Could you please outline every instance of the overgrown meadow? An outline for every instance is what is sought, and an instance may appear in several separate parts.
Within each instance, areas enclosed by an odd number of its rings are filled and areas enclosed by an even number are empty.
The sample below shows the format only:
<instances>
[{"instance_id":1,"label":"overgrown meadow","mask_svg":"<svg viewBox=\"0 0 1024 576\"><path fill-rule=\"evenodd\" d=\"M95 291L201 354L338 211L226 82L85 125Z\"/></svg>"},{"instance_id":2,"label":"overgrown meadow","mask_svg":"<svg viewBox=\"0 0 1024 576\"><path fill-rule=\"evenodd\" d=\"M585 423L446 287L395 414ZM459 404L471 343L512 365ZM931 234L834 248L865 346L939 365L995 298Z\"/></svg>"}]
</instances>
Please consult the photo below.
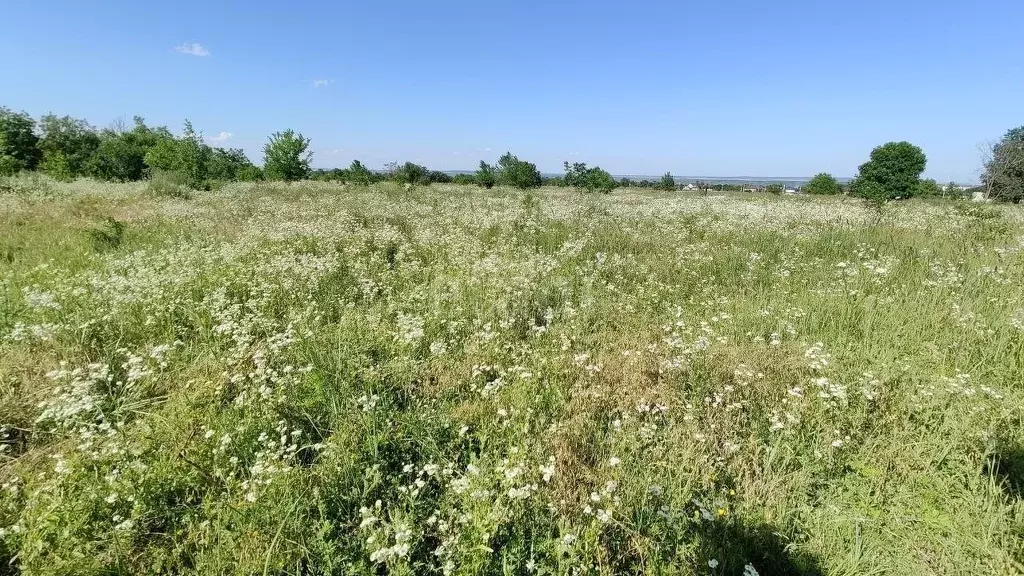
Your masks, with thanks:
<instances>
[{"instance_id":1,"label":"overgrown meadow","mask_svg":"<svg viewBox=\"0 0 1024 576\"><path fill-rule=\"evenodd\" d=\"M154 196L144 184L58 183L35 179L0 197L0 572L31 574L802 574L1017 574L1024 564L1024 208L911 201L876 211L853 199L627 192L599 196L549 189L531 192L438 185L235 184L185 200Z\"/></svg>"}]
</instances>

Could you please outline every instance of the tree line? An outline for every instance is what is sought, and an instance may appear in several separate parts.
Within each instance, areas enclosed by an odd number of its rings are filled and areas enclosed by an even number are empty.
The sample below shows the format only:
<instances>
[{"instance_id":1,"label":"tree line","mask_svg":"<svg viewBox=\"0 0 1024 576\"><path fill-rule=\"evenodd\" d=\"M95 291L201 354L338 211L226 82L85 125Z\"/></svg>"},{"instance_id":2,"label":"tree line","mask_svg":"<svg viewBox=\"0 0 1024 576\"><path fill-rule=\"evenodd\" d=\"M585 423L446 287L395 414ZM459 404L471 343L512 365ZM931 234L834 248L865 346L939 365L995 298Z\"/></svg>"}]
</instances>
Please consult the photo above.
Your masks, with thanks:
<instances>
[{"instance_id":1,"label":"tree line","mask_svg":"<svg viewBox=\"0 0 1024 576\"><path fill-rule=\"evenodd\" d=\"M535 165L507 152L493 165L481 160L476 173L450 174L410 162L386 164L384 171L371 170L356 159L348 168L311 170L310 139L289 129L271 135L263 149L263 167L254 165L241 149L210 147L186 119L181 137L174 136L166 126L150 127L137 115L130 127L121 122L100 131L82 119L47 114L37 121L27 114L0 107L0 177L23 171L41 171L60 181L86 177L109 181L133 181L150 179L155 187L172 194L190 190L210 189L219 182L268 180L291 181L310 179L339 181L354 184L368 184L387 180L409 185L440 183L474 184L486 188L504 186L525 189L548 185L571 187L581 191L607 193L620 186L672 191L682 187L669 172L656 181L616 179L603 169L580 162L564 162L564 176L543 177ZM801 190L811 194L850 194L878 203L915 197L934 197L979 192L989 199L1018 203L1024 200L1024 126L1012 129L986 150L981 186L963 192L953 182L943 187L933 180L920 178L928 161L922 149L908 142L890 142L874 148L854 179L846 186L826 172L814 176ZM687 185L702 192L744 189L737 184L711 184L701 181ZM780 195L784 190L782 184L768 184L759 190Z\"/></svg>"}]
</instances>

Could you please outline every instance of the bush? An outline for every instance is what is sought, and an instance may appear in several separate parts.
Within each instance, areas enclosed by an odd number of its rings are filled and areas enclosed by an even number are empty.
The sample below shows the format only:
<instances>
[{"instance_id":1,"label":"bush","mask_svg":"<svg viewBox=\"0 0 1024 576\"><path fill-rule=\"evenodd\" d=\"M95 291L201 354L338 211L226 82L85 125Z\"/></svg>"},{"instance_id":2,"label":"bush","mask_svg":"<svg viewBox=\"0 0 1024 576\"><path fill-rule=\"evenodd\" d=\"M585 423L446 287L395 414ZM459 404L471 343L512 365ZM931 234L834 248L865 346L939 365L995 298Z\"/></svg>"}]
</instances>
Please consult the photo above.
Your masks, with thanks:
<instances>
[{"instance_id":1,"label":"bush","mask_svg":"<svg viewBox=\"0 0 1024 576\"><path fill-rule=\"evenodd\" d=\"M157 170L179 174L182 184L193 189L203 189L208 188L207 180L209 160L212 153L211 149L202 142L201 136L196 134L190 122L186 119L182 138L178 139L170 138L162 139L147 151L144 159L152 174Z\"/></svg>"},{"instance_id":2,"label":"bush","mask_svg":"<svg viewBox=\"0 0 1024 576\"><path fill-rule=\"evenodd\" d=\"M866 200L877 208L881 208L885 203L892 199L891 191L877 181L857 177L850 185L850 193Z\"/></svg>"},{"instance_id":3,"label":"bush","mask_svg":"<svg viewBox=\"0 0 1024 576\"><path fill-rule=\"evenodd\" d=\"M884 193L887 200L912 197L917 189L920 176L926 165L926 157L920 148L904 141L905 142L889 142L872 150L869 161L859 167L858 180L863 181L857 189L850 188L855 194L862 195L856 190L867 191L874 195L878 194L879 186ZM872 182L878 186L867 186L865 182ZM868 200L877 201L877 195Z\"/></svg>"},{"instance_id":4,"label":"bush","mask_svg":"<svg viewBox=\"0 0 1024 576\"><path fill-rule=\"evenodd\" d=\"M946 195L945 191L942 186L937 183L934 179L925 179L920 181L919 181L912 194L914 197L933 198L942 197Z\"/></svg>"},{"instance_id":5,"label":"bush","mask_svg":"<svg viewBox=\"0 0 1024 576\"><path fill-rule=\"evenodd\" d=\"M157 168L152 172L148 187L150 192L159 197L166 197L184 199L190 199L192 196L189 185L186 178L182 173L173 171L168 171Z\"/></svg>"},{"instance_id":6,"label":"bush","mask_svg":"<svg viewBox=\"0 0 1024 576\"><path fill-rule=\"evenodd\" d=\"M564 168L566 173L563 181L565 185L589 192L598 192L609 193L616 187L617 183L609 173L598 167L588 168L585 163L575 163L571 165L565 161Z\"/></svg>"},{"instance_id":7,"label":"bush","mask_svg":"<svg viewBox=\"0 0 1024 576\"><path fill-rule=\"evenodd\" d=\"M207 177L212 180L224 181L241 180L240 176L244 171L259 170L252 163L241 149L233 149L211 148L208 153Z\"/></svg>"},{"instance_id":8,"label":"bush","mask_svg":"<svg viewBox=\"0 0 1024 576\"><path fill-rule=\"evenodd\" d=\"M666 172L661 178L658 183L658 188L662 190L672 191L676 190L676 183L675 179L670 172Z\"/></svg>"},{"instance_id":9,"label":"bush","mask_svg":"<svg viewBox=\"0 0 1024 576\"><path fill-rule=\"evenodd\" d=\"M273 133L264 148L264 172L267 179L272 180L297 181L308 177L310 170L310 162L312 155L308 150L311 140L289 129L282 132Z\"/></svg>"},{"instance_id":10,"label":"bush","mask_svg":"<svg viewBox=\"0 0 1024 576\"><path fill-rule=\"evenodd\" d=\"M346 181L356 184L367 185L375 181L375 175L358 160L353 160L349 168Z\"/></svg>"},{"instance_id":11,"label":"bush","mask_svg":"<svg viewBox=\"0 0 1024 576\"><path fill-rule=\"evenodd\" d=\"M423 166L410 162L406 162L400 166L392 164L390 170L390 178L394 181L401 184L430 184L427 168Z\"/></svg>"},{"instance_id":12,"label":"bush","mask_svg":"<svg viewBox=\"0 0 1024 576\"><path fill-rule=\"evenodd\" d=\"M499 158L496 173L496 180L498 184L523 189L537 188L541 185L542 179L539 171L533 163L520 160L509 152Z\"/></svg>"},{"instance_id":13,"label":"bush","mask_svg":"<svg viewBox=\"0 0 1024 576\"><path fill-rule=\"evenodd\" d=\"M85 121L67 116L59 117L49 114L40 119L39 125L40 133L39 146L43 155L42 169L58 180L69 180L87 174L90 162L100 146L100 137L96 130Z\"/></svg>"},{"instance_id":14,"label":"bush","mask_svg":"<svg viewBox=\"0 0 1024 576\"><path fill-rule=\"evenodd\" d=\"M25 112L16 113L5 107L0 107L0 175L11 175L21 170L32 170L37 167L41 155L38 146L38 138L34 132L35 124L34 120Z\"/></svg>"},{"instance_id":15,"label":"bush","mask_svg":"<svg viewBox=\"0 0 1024 576\"><path fill-rule=\"evenodd\" d=\"M822 195L835 195L840 193L841 189L839 182L830 174L826 173L819 173L812 178L804 187L804 191L809 194Z\"/></svg>"},{"instance_id":16,"label":"bush","mask_svg":"<svg viewBox=\"0 0 1024 576\"><path fill-rule=\"evenodd\" d=\"M982 178L990 198L998 201L1018 203L1024 201L1024 125L1008 131L998 143L993 146L990 157L985 164L985 171Z\"/></svg>"},{"instance_id":17,"label":"bush","mask_svg":"<svg viewBox=\"0 0 1024 576\"><path fill-rule=\"evenodd\" d=\"M158 144L174 140L173 136L166 127L150 128L146 126L143 118L136 116L134 128L130 131L111 129L104 130L100 135L100 143L88 166L89 174L99 179L111 181L134 181L146 178L149 174L149 168L146 163L146 154Z\"/></svg>"},{"instance_id":18,"label":"bush","mask_svg":"<svg viewBox=\"0 0 1024 576\"><path fill-rule=\"evenodd\" d=\"M478 185L486 189L492 188L497 183L497 177L495 168L482 160L478 170L475 174L475 180Z\"/></svg>"},{"instance_id":19,"label":"bush","mask_svg":"<svg viewBox=\"0 0 1024 576\"><path fill-rule=\"evenodd\" d=\"M765 186L764 191L770 194L776 195L780 195L784 192L785 188L782 183L772 183Z\"/></svg>"}]
</instances>

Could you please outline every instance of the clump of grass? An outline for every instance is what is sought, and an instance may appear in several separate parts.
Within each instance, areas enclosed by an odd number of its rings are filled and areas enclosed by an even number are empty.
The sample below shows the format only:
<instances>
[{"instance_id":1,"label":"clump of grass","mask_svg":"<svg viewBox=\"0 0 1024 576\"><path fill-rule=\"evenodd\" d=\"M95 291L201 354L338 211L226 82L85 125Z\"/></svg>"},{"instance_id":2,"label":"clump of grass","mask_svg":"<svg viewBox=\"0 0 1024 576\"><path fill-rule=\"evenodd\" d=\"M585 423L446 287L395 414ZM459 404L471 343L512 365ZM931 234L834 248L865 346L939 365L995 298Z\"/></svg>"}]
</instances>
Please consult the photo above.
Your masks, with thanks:
<instances>
[{"instance_id":1,"label":"clump of grass","mask_svg":"<svg viewBox=\"0 0 1024 576\"><path fill-rule=\"evenodd\" d=\"M87 233L95 250L102 251L118 248L122 244L126 229L126 223L109 216L104 219L102 225L89 229Z\"/></svg>"}]
</instances>

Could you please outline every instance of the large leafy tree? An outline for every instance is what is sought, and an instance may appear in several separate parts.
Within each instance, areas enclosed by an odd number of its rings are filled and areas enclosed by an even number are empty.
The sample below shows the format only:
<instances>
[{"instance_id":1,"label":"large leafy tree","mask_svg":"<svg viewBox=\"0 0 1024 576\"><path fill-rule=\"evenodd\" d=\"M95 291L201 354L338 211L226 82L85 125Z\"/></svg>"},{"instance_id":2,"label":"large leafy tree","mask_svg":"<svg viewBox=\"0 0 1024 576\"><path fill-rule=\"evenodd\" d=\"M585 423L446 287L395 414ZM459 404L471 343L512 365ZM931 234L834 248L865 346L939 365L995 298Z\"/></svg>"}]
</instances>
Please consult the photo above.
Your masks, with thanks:
<instances>
[{"instance_id":1,"label":"large leafy tree","mask_svg":"<svg viewBox=\"0 0 1024 576\"><path fill-rule=\"evenodd\" d=\"M597 166L593 167L589 167L584 163L574 163L570 166L569 162L564 162L565 175L564 180L565 185L571 186L579 190L583 190L589 192L598 192L609 193L615 188L617 184L613 177L606 171Z\"/></svg>"},{"instance_id":2,"label":"large leafy tree","mask_svg":"<svg viewBox=\"0 0 1024 576\"><path fill-rule=\"evenodd\" d=\"M839 182L830 174L826 173L819 173L812 178L804 187L804 191L810 194L821 195L835 195L840 193L841 189Z\"/></svg>"},{"instance_id":3,"label":"large leafy tree","mask_svg":"<svg viewBox=\"0 0 1024 576\"><path fill-rule=\"evenodd\" d=\"M39 122L40 141L39 146L43 155L41 167L57 179L68 179L78 177L86 174L93 157L100 146L100 137L95 128L83 120L65 116L59 117L53 114L49 114L42 117Z\"/></svg>"},{"instance_id":4,"label":"large leafy tree","mask_svg":"<svg viewBox=\"0 0 1024 576\"><path fill-rule=\"evenodd\" d=\"M31 170L36 168L40 160L41 152L38 146L38 138L35 132L35 122L26 112L17 113L5 107L0 107L0 174L12 174L21 170Z\"/></svg>"},{"instance_id":5,"label":"large leafy tree","mask_svg":"<svg viewBox=\"0 0 1024 576\"><path fill-rule=\"evenodd\" d=\"M535 164L521 160L509 152L499 158L496 173L496 180L498 184L523 189L535 188L540 186L542 182L542 177Z\"/></svg>"},{"instance_id":6,"label":"large leafy tree","mask_svg":"<svg viewBox=\"0 0 1024 576\"><path fill-rule=\"evenodd\" d=\"M992 147L991 153L985 164L985 170L982 179L989 197L995 200L1019 203L1024 201L1024 125L1008 131L1001 140Z\"/></svg>"},{"instance_id":7,"label":"large leafy tree","mask_svg":"<svg viewBox=\"0 0 1024 576\"><path fill-rule=\"evenodd\" d=\"M310 161L313 153L308 150L311 140L289 129L282 132L273 133L264 148L264 172L268 180L275 180L294 181L307 178L310 172Z\"/></svg>"},{"instance_id":8,"label":"large leafy tree","mask_svg":"<svg viewBox=\"0 0 1024 576\"><path fill-rule=\"evenodd\" d=\"M890 142L873 149L867 162L860 166L858 176L850 188L853 193L873 201L881 201L911 197L918 189L920 177L926 166L926 156L920 148L908 142Z\"/></svg>"}]
</instances>

